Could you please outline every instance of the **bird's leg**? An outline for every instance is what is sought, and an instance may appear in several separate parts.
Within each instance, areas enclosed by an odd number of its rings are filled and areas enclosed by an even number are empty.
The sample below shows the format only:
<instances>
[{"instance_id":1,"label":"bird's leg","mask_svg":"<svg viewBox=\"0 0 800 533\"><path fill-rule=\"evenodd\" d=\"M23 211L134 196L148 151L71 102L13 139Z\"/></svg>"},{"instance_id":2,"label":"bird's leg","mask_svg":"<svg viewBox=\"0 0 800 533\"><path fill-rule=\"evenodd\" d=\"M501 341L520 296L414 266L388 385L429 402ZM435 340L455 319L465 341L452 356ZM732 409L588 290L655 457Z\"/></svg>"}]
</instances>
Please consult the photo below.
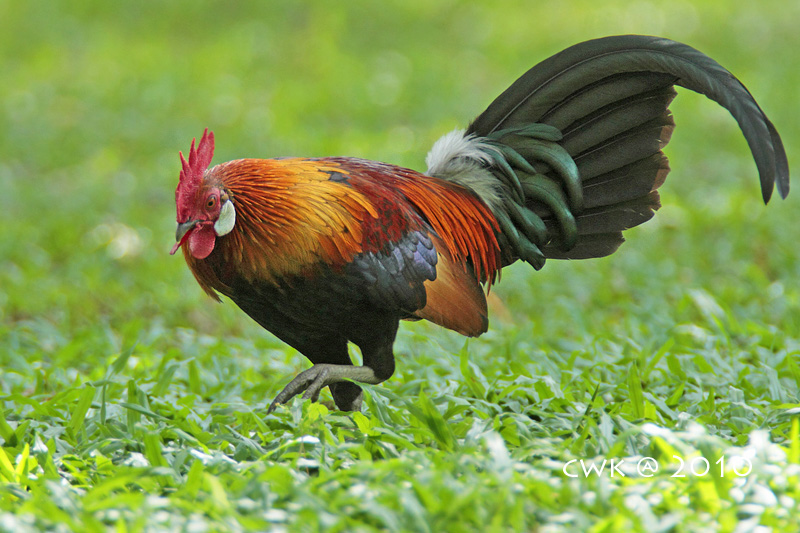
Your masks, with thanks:
<instances>
[{"instance_id":1,"label":"bird's leg","mask_svg":"<svg viewBox=\"0 0 800 533\"><path fill-rule=\"evenodd\" d=\"M301 341L292 338L291 344L315 365L353 366L348 350L346 337L338 335L315 338L304 337ZM329 384L332 395L338 409L345 411L351 411L360 410L361 404L361 389L355 382L345 380ZM288 387L280 397L287 401L293 396L307 390L300 383L293 395L289 395ZM271 404L270 413L279 404L277 400ZM313 378L308 382L313 384Z\"/></svg>"},{"instance_id":2,"label":"bird's leg","mask_svg":"<svg viewBox=\"0 0 800 533\"><path fill-rule=\"evenodd\" d=\"M361 389L352 381L370 384L378 384L390 378L394 372L395 368L393 345L399 322L395 317L378 317L382 319L361 330L363 334L354 336L353 342L361 348L364 366L353 366L349 364L331 364L326 361L345 361L342 354L346 355L346 343L341 346L336 343L329 345L324 358L319 352L319 346L313 357L308 357L316 364L295 377L278 395L268 408L267 413L274 411L278 404L285 403L298 394L303 393L303 398L316 401L322 388L331 385L331 391L338 408L347 411L361 410ZM344 348L335 352L332 347Z\"/></svg>"},{"instance_id":3,"label":"bird's leg","mask_svg":"<svg viewBox=\"0 0 800 533\"><path fill-rule=\"evenodd\" d=\"M267 410L268 414L275 410L278 404L285 403L298 394L303 393L303 398L317 401L321 389L326 386L336 384L340 386L351 380L371 384L378 384L389 377L379 377L373 369L367 366L359 366L328 364L316 364L296 376L276 397ZM351 410L360 409L360 391L350 402L351 405L341 405L339 400L347 400L343 397L335 398L340 409L349 407Z\"/></svg>"},{"instance_id":4,"label":"bird's leg","mask_svg":"<svg viewBox=\"0 0 800 533\"><path fill-rule=\"evenodd\" d=\"M342 411L360 411L363 397L362 390L355 382L347 381L329 384L331 394L338 409Z\"/></svg>"}]
</instances>

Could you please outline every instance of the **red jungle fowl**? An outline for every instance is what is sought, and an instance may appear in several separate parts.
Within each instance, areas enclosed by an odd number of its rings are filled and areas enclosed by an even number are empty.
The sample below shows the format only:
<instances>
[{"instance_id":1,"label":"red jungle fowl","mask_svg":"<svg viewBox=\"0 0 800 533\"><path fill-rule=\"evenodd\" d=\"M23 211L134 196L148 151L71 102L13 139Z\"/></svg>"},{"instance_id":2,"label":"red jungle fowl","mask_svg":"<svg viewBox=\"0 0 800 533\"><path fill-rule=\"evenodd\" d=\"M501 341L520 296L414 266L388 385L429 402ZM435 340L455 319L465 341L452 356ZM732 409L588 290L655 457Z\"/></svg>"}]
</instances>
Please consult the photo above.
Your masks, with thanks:
<instances>
[{"instance_id":1,"label":"red jungle fowl","mask_svg":"<svg viewBox=\"0 0 800 533\"><path fill-rule=\"evenodd\" d=\"M611 255L623 242L622 231L649 220L659 206L658 190L670 169L662 151L675 127L668 107L678 85L701 93L728 109L740 126L755 159L765 204L776 184L782 198L789 193L788 161L777 131L745 87L718 63L691 47L662 38L630 35L598 39L573 46L533 67L500 96L467 129L444 135L429 151L426 174L388 164L346 157L236 160L210 167L214 148L214 135L207 130L182 165L177 192L177 243L200 286L212 297L227 296L255 321L307 357L314 365L294 378L273 401L268 411L300 394L315 401L327 385L339 410L360 410L362 389L355 382L378 384L395 372L393 345L400 320L425 319L468 336L480 336L489 327L484 289L494 282L500 269L520 259L540 270L547 259L584 259ZM364 366L353 366L348 353L348 341L360 347Z\"/></svg>"}]
</instances>

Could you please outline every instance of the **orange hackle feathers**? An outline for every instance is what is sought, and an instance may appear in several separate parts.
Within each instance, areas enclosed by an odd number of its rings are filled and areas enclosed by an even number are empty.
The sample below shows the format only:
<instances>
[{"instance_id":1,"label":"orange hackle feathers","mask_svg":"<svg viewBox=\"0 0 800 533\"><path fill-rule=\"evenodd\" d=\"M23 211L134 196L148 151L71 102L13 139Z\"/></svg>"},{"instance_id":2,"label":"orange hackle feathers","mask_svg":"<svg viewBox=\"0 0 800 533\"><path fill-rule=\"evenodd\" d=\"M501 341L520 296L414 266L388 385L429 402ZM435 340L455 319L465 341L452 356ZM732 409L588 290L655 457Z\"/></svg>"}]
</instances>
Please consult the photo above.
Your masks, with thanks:
<instances>
[{"instance_id":1,"label":"orange hackle feathers","mask_svg":"<svg viewBox=\"0 0 800 533\"><path fill-rule=\"evenodd\" d=\"M229 193L236 207L237 223L233 231L221 241L220 250L226 263L231 265L245 278L276 282L283 278L301 274L318 264L335 266L345 264L361 251L362 224L366 218L378 218L378 213L365 197L344 184L329 180L330 173L342 171L339 167L318 161L299 159L265 160L248 159L219 164L210 171L210 179L219 180Z\"/></svg>"}]
</instances>

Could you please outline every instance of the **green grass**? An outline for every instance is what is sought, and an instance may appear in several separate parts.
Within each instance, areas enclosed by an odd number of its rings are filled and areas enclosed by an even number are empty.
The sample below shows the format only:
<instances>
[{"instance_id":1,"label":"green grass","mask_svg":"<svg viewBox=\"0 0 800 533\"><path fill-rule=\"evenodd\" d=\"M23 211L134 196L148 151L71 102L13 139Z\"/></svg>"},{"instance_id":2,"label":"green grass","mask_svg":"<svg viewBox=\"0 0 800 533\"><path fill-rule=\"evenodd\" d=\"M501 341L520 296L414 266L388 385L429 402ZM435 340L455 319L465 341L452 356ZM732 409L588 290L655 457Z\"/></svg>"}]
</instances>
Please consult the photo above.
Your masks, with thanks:
<instances>
[{"instance_id":1,"label":"green grass","mask_svg":"<svg viewBox=\"0 0 800 533\"><path fill-rule=\"evenodd\" d=\"M745 82L782 133L792 164L800 138L796 104L800 75L797 3L773 2L495 2L484 6L461 2L405 2L213 3L0 2L0 58L4 81L0 86L0 407L0 531L240 531L244 530L419 531L790 531L800 529L800 230L797 195L763 208L746 145L729 116L712 103L683 91L673 106L678 127L668 151L674 169L663 190L663 208L653 221L628 233L628 242L611 258L589 262L551 263L538 273L520 264L506 270L493 292L491 332L472 341L426 323L403 324L396 346L399 370L388 383L367 389L363 415L334 412L326 391L320 404L294 403L267 417L264 406L308 362L247 319L231 302L219 306L204 296L181 259L167 254L173 240L178 154L207 126L217 133L217 162L239 157L353 155L422 168L425 151L439 135L465 124L528 67L574 42L613 33L656 33L692 44L723 63ZM569 460L625 462L619 471L569 478L562 469ZM650 478L635 473L641 457L657 458L662 468ZM734 473L741 457L753 463L748 476Z\"/></svg>"}]
</instances>

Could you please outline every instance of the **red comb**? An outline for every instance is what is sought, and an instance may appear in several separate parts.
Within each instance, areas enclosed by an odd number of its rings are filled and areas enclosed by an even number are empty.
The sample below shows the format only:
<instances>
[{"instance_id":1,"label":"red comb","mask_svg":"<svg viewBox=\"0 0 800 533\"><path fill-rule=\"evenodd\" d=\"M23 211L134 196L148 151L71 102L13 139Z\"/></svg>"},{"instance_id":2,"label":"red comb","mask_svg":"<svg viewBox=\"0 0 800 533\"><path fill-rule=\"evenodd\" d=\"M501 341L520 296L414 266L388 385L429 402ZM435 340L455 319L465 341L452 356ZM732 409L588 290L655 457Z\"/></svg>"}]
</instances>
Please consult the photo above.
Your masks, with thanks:
<instances>
[{"instance_id":1,"label":"red comb","mask_svg":"<svg viewBox=\"0 0 800 533\"><path fill-rule=\"evenodd\" d=\"M212 160L214 149L214 134L206 128L196 148L194 138L191 144L188 161L184 158L183 153L179 152L182 165L178 186L176 190L176 199L178 222L185 222L189 216L189 211L196 193L202 181L205 172Z\"/></svg>"}]
</instances>

